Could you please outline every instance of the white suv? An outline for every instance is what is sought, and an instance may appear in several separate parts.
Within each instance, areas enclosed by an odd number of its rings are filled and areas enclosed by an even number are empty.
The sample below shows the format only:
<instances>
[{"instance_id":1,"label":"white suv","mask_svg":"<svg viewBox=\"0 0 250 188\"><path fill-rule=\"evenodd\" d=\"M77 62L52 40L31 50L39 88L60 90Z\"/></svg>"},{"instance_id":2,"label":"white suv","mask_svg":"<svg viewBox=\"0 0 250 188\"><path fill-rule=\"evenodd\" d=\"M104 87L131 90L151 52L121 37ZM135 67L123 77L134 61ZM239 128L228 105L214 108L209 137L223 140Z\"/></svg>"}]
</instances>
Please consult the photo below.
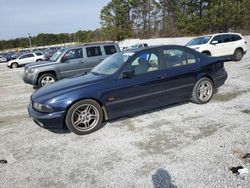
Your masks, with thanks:
<instances>
[{"instance_id":1,"label":"white suv","mask_svg":"<svg viewBox=\"0 0 250 188\"><path fill-rule=\"evenodd\" d=\"M28 53L24 54L13 60L10 60L7 64L8 67L12 68L16 68L22 65L24 65L34 62L42 61L45 60L45 57L43 53L41 52L35 52L33 53Z\"/></svg>"},{"instance_id":2,"label":"white suv","mask_svg":"<svg viewBox=\"0 0 250 188\"><path fill-rule=\"evenodd\" d=\"M229 58L235 61L240 61L245 54L247 49L247 43L243 38L241 34L237 33L218 33L220 34L209 35L198 37L193 39L185 45L200 52L206 54L210 56L217 56L222 57Z\"/></svg>"}]
</instances>

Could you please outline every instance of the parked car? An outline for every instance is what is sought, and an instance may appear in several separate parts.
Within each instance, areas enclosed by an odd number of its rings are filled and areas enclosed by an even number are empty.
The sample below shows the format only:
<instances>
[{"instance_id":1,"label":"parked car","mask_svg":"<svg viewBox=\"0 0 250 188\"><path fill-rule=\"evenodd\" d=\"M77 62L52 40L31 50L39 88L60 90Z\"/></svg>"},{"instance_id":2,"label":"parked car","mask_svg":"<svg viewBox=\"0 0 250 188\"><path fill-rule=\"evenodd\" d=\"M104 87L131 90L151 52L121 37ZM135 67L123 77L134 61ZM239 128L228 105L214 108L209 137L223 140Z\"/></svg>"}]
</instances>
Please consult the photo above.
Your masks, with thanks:
<instances>
[{"instance_id":1,"label":"parked car","mask_svg":"<svg viewBox=\"0 0 250 188\"><path fill-rule=\"evenodd\" d=\"M206 54L210 56L217 56L227 58L236 61L240 61L245 54L247 49L247 43L243 38L241 34L237 33L221 33L217 34L198 37L193 39L185 45L200 52Z\"/></svg>"},{"instance_id":2,"label":"parked car","mask_svg":"<svg viewBox=\"0 0 250 188\"><path fill-rule=\"evenodd\" d=\"M137 44L127 47L123 47L122 51L123 49L123 51L126 50L136 49L140 48L144 48L148 47L148 44L146 43L137 43Z\"/></svg>"},{"instance_id":3,"label":"parked car","mask_svg":"<svg viewBox=\"0 0 250 188\"><path fill-rule=\"evenodd\" d=\"M42 52L36 52L32 53L28 53L21 55L15 59L10 60L7 64L8 67L11 68L16 68L20 66L28 64L34 62L42 61L46 59L45 58Z\"/></svg>"},{"instance_id":4,"label":"parked car","mask_svg":"<svg viewBox=\"0 0 250 188\"><path fill-rule=\"evenodd\" d=\"M52 56L49 61L42 62L26 65L24 70L23 81L26 83L33 85L38 85L39 87L43 87L55 82L56 81L68 77L79 74L83 74L89 71L103 60L108 56L112 54L121 51L116 43L103 42L101 43L96 43L86 44L79 46L72 47L61 49Z\"/></svg>"},{"instance_id":5,"label":"parked car","mask_svg":"<svg viewBox=\"0 0 250 188\"><path fill-rule=\"evenodd\" d=\"M0 63L8 61L7 60L5 57L1 56L0 57Z\"/></svg>"},{"instance_id":6,"label":"parked car","mask_svg":"<svg viewBox=\"0 0 250 188\"><path fill-rule=\"evenodd\" d=\"M128 51L117 53L107 58L94 68L89 74L78 77L65 79L46 87L40 89L32 94L30 103L28 109L29 114L36 123L43 127L48 127L65 126L73 132L79 135L90 133L100 128L103 122L150 109L183 101L190 101L200 104L204 104L210 101L216 88L222 86L227 78L227 73L224 68L223 58L209 57L184 46L168 45Z\"/></svg>"}]
</instances>

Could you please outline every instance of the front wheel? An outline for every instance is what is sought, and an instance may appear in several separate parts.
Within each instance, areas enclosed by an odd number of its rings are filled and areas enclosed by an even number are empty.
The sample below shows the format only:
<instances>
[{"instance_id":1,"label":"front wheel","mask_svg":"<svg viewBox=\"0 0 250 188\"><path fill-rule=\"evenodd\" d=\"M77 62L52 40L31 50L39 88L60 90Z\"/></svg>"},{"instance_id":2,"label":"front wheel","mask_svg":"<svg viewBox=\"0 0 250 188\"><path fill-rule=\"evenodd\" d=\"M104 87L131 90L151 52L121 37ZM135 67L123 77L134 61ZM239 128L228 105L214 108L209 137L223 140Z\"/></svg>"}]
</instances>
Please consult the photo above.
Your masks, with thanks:
<instances>
[{"instance_id":1,"label":"front wheel","mask_svg":"<svg viewBox=\"0 0 250 188\"><path fill-rule=\"evenodd\" d=\"M214 89L213 82L208 78L204 77L197 81L193 89L191 101L197 104L203 104L208 103L211 99L213 95Z\"/></svg>"},{"instance_id":2,"label":"front wheel","mask_svg":"<svg viewBox=\"0 0 250 188\"><path fill-rule=\"evenodd\" d=\"M16 63L12 63L11 66L11 68L18 68L18 64Z\"/></svg>"},{"instance_id":3,"label":"front wheel","mask_svg":"<svg viewBox=\"0 0 250 188\"><path fill-rule=\"evenodd\" d=\"M38 80L38 85L39 87L43 87L51 84L55 82L56 81L56 77L54 75L50 74L44 74L40 76Z\"/></svg>"},{"instance_id":4,"label":"front wheel","mask_svg":"<svg viewBox=\"0 0 250 188\"><path fill-rule=\"evenodd\" d=\"M103 120L103 112L101 107L96 101L87 99L86 100L82 100L78 102L71 106L66 115L65 122L69 130L78 135L83 135L88 134L97 130L101 127Z\"/></svg>"}]
</instances>

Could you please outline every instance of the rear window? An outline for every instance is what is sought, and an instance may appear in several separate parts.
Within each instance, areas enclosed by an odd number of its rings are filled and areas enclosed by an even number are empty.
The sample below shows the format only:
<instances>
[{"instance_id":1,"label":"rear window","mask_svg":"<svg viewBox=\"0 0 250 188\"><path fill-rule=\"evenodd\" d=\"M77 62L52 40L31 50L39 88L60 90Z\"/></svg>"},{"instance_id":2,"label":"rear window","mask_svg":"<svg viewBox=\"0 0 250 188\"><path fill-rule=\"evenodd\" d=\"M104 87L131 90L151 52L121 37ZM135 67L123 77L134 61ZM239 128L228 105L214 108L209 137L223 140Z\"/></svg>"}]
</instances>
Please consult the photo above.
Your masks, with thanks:
<instances>
[{"instance_id":1,"label":"rear window","mask_svg":"<svg viewBox=\"0 0 250 188\"><path fill-rule=\"evenodd\" d=\"M104 46L104 48L106 55L110 55L116 53L117 51L114 45L107 45L109 46Z\"/></svg>"},{"instance_id":2,"label":"rear window","mask_svg":"<svg viewBox=\"0 0 250 188\"><path fill-rule=\"evenodd\" d=\"M237 41L242 39L243 38L239 35L235 35L237 34L233 35L232 36L232 41Z\"/></svg>"},{"instance_id":3,"label":"rear window","mask_svg":"<svg viewBox=\"0 0 250 188\"><path fill-rule=\"evenodd\" d=\"M98 46L94 47L88 47L86 48L87 56L88 57L102 56L101 48Z\"/></svg>"}]
</instances>

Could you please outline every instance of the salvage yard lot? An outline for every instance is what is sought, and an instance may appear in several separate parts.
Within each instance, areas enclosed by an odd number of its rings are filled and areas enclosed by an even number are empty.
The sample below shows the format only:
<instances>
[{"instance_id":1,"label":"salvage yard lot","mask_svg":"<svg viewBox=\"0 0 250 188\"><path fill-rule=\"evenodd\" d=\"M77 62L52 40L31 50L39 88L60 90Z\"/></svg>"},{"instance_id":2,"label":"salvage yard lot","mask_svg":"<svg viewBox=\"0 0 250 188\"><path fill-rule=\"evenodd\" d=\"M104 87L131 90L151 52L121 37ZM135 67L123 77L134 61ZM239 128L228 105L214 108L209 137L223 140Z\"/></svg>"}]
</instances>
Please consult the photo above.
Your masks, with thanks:
<instances>
[{"instance_id":1,"label":"salvage yard lot","mask_svg":"<svg viewBox=\"0 0 250 188\"><path fill-rule=\"evenodd\" d=\"M62 132L55 133L39 127L28 117L27 108L30 96L33 91L32 86L24 84L21 78L23 68L13 70L6 68L6 64L0 64L0 159L6 159L9 163L0 165L0 187L150 187L170 184L171 179L173 185L179 187L250 187L250 173L240 176L235 175L230 171L230 167L241 166L250 169L249 161L242 159L243 154L250 152L250 54L248 53L241 62L226 62L225 66L230 77L209 103L205 105L199 105L187 103L167 108L163 108L110 122L105 124L103 128L91 134L84 136L78 136L74 134Z\"/></svg>"}]
</instances>

